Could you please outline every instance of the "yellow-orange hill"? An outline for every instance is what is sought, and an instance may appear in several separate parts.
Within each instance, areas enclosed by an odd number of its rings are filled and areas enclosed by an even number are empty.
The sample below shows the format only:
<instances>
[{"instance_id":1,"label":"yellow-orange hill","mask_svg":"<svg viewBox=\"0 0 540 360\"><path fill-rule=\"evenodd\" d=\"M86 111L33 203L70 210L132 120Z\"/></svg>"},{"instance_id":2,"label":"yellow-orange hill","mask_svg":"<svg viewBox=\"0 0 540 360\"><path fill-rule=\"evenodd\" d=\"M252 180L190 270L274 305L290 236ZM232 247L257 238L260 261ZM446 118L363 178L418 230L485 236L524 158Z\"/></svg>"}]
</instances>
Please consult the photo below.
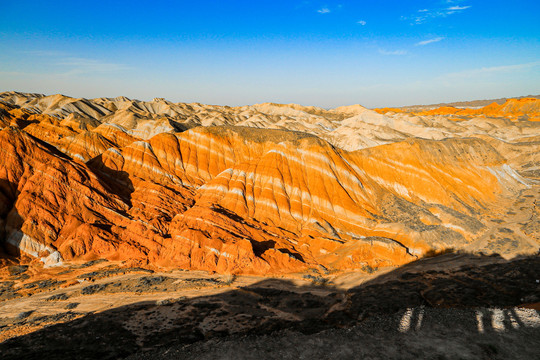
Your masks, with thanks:
<instances>
[{"instance_id":1,"label":"yellow-orange hill","mask_svg":"<svg viewBox=\"0 0 540 360\"><path fill-rule=\"evenodd\" d=\"M457 108L450 106L445 106L430 110L417 112L418 115L453 115L470 117L471 116L478 116L501 117L515 119L526 116L529 121L540 121L540 99L532 98L522 98L518 99L508 99L505 103L501 104L493 103L478 109L463 108ZM380 109L383 113L393 109Z\"/></svg>"},{"instance_id":2,"label":"yellow-orange hill","mask_svg":"<svg viewBox=\"0 0 540 360\"><path fill-rule=\"evenodd\" d=\"M301 133L232 127L197 128L180 134L161 134L147 141L139 141L120 149L112 148L86 165L74 162L37 143L22 131L8 127L0 132L3 156L9 161L2 168L3 192L13 207L4 209L8 241L13 244L22 239L24 249L65 260L98 257L149 262L156 265L231 272L264 273L296 271L319 265L329 269L350 269L366 266L396 265L409 261L427 249L465 245L482 226L474 217L494 205L499 198L523 186L493 148L481 140L411 141L350 153L337 149L320 139Z\"/></svg>"},{"instance_id":3,"label":"yellow-orange hill","mask_svg":"<svg viewBox=\"0 0 540 360\"><path fill-rule=\"evenodd\" d=\"M142 103L123 98L93 100L8 94L13 103L0 102L0 232L8 248L42 260L47 266L60 266L63 262L104 258L151 266L176 267L235 273L270 274L302 271L309 269L346 270L400 265L423 255L426 251L465 247L485 231L485 218L531 183L513 169L534 174L537 168L536 140L525 133L527 153L523 153L521 143L511 144L483 134L437 140L413 139L399 129L436 129L435 120L399 123L357 105L330 110L294 105L263 104L245 108L209 107L198 104ZM182 131L199 123L224 123L311 129L331 138L359 130L368 123L374 130L374 142L385 133L398 134L405 140L355 151L345 151L314 135L304 132L236 126L201 126ZM518 116L535 114L535 102L524 99L486 108L482 111ZM448 120L446 132L455 127ZM480 129L482 122L470 123ZM189 115L196 110L198 119Z\"/></svg>"}]
</instances>

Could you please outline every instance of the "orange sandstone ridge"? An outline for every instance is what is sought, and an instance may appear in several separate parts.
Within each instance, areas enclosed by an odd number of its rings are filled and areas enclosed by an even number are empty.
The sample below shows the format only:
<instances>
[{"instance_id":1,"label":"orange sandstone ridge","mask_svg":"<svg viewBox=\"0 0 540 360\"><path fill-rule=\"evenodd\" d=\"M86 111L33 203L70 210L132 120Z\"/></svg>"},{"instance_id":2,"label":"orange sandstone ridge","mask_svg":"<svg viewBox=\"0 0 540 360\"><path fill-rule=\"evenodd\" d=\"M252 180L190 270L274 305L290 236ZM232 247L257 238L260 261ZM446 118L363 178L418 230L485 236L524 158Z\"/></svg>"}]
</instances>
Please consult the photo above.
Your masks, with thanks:
<instances>
[{"instance_id":1,"label":"orange sandstone ridge","mask_svg":"<svg viewBox=\"0 0 540 360\"><path fill-rule=\"evenodd\" d=\"M504 106L506 116L476 118L456 123L435 113L382 115L357 105L330 110L296 105L263 104L236 108L167 102L161 98L148 103L124 98L75 99L59 95L50 96L10 92L0 94L0 239L6 252L15 256L28 256L49 266L60 266L67 262L103 258L150 266L214 271L225 273L271 274L298 272L313 269L340 271L402 265L435 250L478 248L493 216L504 213L506 204L540 179L540 123L516 118L538 113L526 98ZM538 251L540 238L532 234L535 244L527 243L527 251Z\"/></svg>"},{"instance_id":2,"label":"orange sandstone ridge","mask_svg":"<svg viewBox=\"0 0 540 360\"><path fill-rule=\"evenodd\" d=\"M503 104L499 104L495 102L489 105L479 108L459 108L451 106L443 106L433 109L421 111L417 111L413 109L399 108L385 108L375 109L376 112L383 114L391 112L397 113L406 112L410 112L419 115L454 115L462 117L484 116L493 117L499 117L512 119L516 119L520 117L524 117L530 121L540 121L540 99L534 98L521 98L519 99L509 99Z\"/></svg>"}]
</instances>

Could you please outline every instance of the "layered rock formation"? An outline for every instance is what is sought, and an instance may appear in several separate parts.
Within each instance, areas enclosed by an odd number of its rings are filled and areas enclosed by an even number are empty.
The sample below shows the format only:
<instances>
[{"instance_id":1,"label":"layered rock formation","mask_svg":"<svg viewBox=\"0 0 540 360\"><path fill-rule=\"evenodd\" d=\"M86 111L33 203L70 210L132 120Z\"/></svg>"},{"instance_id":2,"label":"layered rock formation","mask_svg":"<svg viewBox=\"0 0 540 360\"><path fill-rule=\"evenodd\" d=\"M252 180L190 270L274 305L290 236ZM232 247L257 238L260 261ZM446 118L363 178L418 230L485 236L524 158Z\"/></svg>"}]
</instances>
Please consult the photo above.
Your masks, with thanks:
<instances>
[{"instance_id":1,"label":"layered rock formation","mask_svg":"<svg viewBox=\"0 0 540 360\"><path fill-rule=\"evenodd\" d=\"M153 266L208 270L221 272L265 274L313 270L326 271L376 268L403 264L433 251L473 247L490 226L490 220L504 213L507 202L534 186L540 167L538 136L540 124L525 118L534 113L528 99L521 108L506 104L507 117L491 117L490 113L457 122L450 115L398 113L380 114L357 105L330 110L296 105L264 104L234 108L196 104L171 103L159 98L149 103L122 98L75 99L59 95L49 96L9 92L0 94L0 154L0 229L6 249L41 259L49 267L63 262L103 258ZM539 248L527 243L529 253Z\"/></svg>"}]
</instances>

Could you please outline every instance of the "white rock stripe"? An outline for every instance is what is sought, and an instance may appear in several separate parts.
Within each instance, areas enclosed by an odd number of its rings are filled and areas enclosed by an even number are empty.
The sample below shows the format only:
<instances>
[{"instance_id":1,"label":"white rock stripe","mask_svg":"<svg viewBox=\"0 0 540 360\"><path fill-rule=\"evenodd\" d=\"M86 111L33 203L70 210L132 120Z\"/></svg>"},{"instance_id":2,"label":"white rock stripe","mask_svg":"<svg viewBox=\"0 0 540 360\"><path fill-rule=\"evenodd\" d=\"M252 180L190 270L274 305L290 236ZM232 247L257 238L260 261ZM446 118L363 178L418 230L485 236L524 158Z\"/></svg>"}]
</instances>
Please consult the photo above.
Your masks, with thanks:
<instances>
[{"instance_id":1,"label":"white rock stripe","mask_svg":"<svg viewBox=\"0 0 540 360\"><path fill-rule=\"evenodd\" d=\"M45 257L41 257L40 259L44 264L47 269L47 267L62 266L62 259L61 254L57 251L48 246L42 244L38 242L26 234L25 234L19 230L12 230L7 239L7 243L16 247L21 251L34 257L39 257L39 253L45 251L49 253L49 255Z\"/></svg>"}]
</instances>

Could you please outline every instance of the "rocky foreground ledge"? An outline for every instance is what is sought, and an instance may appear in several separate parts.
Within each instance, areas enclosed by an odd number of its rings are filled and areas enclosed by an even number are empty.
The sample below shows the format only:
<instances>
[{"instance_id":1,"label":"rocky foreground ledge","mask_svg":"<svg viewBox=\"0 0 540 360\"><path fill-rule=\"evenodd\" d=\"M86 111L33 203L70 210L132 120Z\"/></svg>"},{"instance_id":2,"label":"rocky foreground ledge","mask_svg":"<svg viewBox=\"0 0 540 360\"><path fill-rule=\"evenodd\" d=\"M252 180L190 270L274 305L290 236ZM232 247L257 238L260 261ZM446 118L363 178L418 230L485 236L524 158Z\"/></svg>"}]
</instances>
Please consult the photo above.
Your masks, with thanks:
<instances>
[{"instance_id":1,"label":"rocky foreground ledge","mask_svg":"<svg viewBox=\"0 0 540 360\"><path fill-rule=\"evenodd\" d=\"M95 359L165 359L188 358L198 359L247 358L396 358L533 359L540 344L540 257L532 256L509 261L497 256L477 256L465 254L447 254L420 260L382 274L356 279L354 273L339 276L269 279L250 277L231 277L191 272L146 273L134 271L121 274L103 274L106 267L86 273L80 284L64 287L56 287L2 303L1 331L5 336L0 348L3 359L55 359L60 358Z\"/></svg>"}]
</instances>

